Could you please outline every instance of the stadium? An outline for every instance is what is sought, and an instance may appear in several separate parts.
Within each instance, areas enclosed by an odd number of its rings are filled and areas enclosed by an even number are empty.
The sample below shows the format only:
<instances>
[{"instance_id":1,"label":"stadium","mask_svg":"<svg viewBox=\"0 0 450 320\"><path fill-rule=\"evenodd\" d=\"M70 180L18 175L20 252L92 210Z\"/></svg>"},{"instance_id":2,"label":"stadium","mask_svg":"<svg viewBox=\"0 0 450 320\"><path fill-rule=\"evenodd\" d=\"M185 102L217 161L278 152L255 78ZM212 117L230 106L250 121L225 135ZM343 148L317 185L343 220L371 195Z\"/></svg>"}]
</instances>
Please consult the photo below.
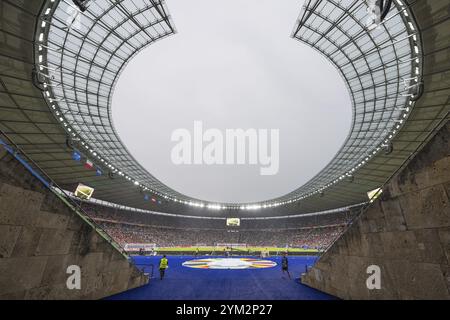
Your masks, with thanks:
<instances>
[{"instance_id":1,"label":"stadium","mask_svg":"<svg viewBox=\"0 0 450 320\"><path fill-rule=\"evenodd\" d=\"M345 85L351 106L351 125L343 143L328 163L307 181L284 195L260 201L242 202L224 202L193 197L164 183L137 159L124 142L113 121L112 102L117 83L129 64L145 49L151 54L155 43L163 43L182 30L175 27L177 20L170 14L171 0L0 0L0 300L312 300L407 300L450 299L450 129L448 122L450 98L450 10L447 0L337 1L307 0L299 4L289 41L308 49L339 73Z\"/></svg>"}]
</instances>

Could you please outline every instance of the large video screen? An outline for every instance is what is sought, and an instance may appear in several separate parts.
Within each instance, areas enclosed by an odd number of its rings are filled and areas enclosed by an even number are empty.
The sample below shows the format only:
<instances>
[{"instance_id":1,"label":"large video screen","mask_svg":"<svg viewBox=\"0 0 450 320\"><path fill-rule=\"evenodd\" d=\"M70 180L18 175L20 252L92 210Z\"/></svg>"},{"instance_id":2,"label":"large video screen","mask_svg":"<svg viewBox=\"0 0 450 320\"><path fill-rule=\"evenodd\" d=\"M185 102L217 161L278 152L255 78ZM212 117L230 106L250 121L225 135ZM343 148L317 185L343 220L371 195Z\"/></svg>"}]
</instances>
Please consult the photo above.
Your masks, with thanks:
<instances>
[{"instance_id":1,"label":"large video screen","mask_svg":"<svg viewBox=\"0 0 450 320\"><path fill-rule=\"evenodd\" d=\"M227 226L235 227L239 227L240 225L240 219L238 218L227 218L226 222Z\"/></svg>"},{"instance_id":2,"label":"large video screen","mask_svg":"<svg viewBox=\"0 0 450 320\"><path fill-rule=\"evenodd\" d=\"M380 196L383 191L381 188L377 188L377 189L372 190L368 192L367 193L368 199L369 197L370 202L372 202Z\"/></svg>"},{"instance_id":3,"label":"large video screen","mask_svg":"<svg viewBox=\"0 0 450 320\"><path fill-rule=\"evenodd\" d=\"M84 200L88 200L91 198L94 191L94 188L81 184L79 184L75 191L75 196L79 198Z\"/></svg>"}]
</instances>

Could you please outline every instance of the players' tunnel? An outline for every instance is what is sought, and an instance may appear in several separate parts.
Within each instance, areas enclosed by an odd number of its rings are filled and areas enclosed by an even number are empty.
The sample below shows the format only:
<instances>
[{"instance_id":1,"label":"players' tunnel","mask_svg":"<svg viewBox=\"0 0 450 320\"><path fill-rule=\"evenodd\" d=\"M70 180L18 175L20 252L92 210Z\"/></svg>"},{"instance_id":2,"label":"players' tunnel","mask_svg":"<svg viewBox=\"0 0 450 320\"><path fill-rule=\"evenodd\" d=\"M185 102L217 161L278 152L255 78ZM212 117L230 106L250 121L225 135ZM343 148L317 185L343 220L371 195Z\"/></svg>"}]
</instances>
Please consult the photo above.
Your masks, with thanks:
<instances>
[{"instance_id":1,"label":"players' tunnel","mask_svg":"<svg viewBox=\"0 0 450 320\"><path fill-rule=\"evenodd\" d=\"M208 266L244 265L249 268L274 262L281 265L283 252L300 256L298 265L292 262L297 282L302 275L303 284L290 282L289 292L304 288L289 296L296 299L329 297L305 288L306 284L343 299L405 299L450 298L448 281L449 205L448 113L449 109L448 61L450 47L448 2L444 0L405 1L305 1L291 36L326 57L345 81L352 104L352 125L345 142L330 163L308 182L284 196L255 203L219 203L187 196L164 184L139 164L120 139L112 123L111 100L117 80L129 61L146 47L175 33L175 23L169 13L170 2L153 0L89 1L49 0L23 1L1 0L0 5L0 267L0 298L11 299L78 298L97 299L146 284L149 270L140 270L127 259L139 249L145 254L190 254L189 264L197 264L195 254L236 255L263 261L202 261ZM79 291L67 288L68 266L81 266L82 283L90 283ZM366 286L368 267L378 265L385 287ZM177 266L171 276L192 274L199 270L188 270L176 256ZM256 297L275 299L280 285L274 283L272 292ZM230 298L255 298L252 290L236 297L230 289ZM312 261L304 262L311 254L320 259L311 269ZM83 199L72 194L81 183ZM158 258L144 257L150 259L156 274ZM95 199L88 201L90 189L95 190ZM374 198L368 199L367 192L373 190ZM231 217L235 226L225 225ZM247 286L259 286L257 281Z\"/></svg>"}]
</instances>

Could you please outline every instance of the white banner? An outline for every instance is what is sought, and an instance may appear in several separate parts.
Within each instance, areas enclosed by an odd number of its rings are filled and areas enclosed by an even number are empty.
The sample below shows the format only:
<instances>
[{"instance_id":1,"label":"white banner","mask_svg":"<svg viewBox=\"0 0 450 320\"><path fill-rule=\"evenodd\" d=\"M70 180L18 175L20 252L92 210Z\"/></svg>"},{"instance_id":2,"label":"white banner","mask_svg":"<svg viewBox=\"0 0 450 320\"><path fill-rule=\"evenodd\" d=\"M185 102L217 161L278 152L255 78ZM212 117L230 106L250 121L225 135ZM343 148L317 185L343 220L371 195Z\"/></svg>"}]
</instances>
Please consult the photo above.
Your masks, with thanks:
<instances>
[{"instance_id":1,"label":"white banner","mask_svg":"<svg viewBox=\"0 0 450 320\"><path fill-rule=\"evenodd\" d=\"M217 242L216 247L247 247L247 244L243 243L218 243Z\"/></svg>"},{"instance_id":2,"label":"white banner","mask_svg":"<svg viewBox=\"0 0 450 320\"><path fill-rule=\"evenodd\" d=\"M154 243L126 243L124 247L125 251L132 252L137 252L141 249L143 249L145 251L150 251L156 247L156 244Z\"/></svg>"}]
</instances>

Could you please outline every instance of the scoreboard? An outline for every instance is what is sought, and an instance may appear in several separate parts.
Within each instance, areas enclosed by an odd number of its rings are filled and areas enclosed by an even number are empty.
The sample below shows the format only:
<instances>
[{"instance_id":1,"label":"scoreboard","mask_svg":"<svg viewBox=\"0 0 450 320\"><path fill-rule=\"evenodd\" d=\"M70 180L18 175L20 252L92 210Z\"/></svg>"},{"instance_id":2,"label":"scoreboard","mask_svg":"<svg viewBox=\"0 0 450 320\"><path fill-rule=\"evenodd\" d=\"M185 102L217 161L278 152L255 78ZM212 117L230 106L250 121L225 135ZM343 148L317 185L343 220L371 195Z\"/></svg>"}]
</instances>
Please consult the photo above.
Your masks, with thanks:
<instances>
[{"instance_id":1,"label":"scoreboard","mask_svg":"<svg viewBox=\"0 0 450 320\"><path fill-rule=\"evenodd\" d=\"M240 219L238 218L227 218L226 221L226 225L232 227L239 227L240 225Z\"/></svg>"}]
</instances>

